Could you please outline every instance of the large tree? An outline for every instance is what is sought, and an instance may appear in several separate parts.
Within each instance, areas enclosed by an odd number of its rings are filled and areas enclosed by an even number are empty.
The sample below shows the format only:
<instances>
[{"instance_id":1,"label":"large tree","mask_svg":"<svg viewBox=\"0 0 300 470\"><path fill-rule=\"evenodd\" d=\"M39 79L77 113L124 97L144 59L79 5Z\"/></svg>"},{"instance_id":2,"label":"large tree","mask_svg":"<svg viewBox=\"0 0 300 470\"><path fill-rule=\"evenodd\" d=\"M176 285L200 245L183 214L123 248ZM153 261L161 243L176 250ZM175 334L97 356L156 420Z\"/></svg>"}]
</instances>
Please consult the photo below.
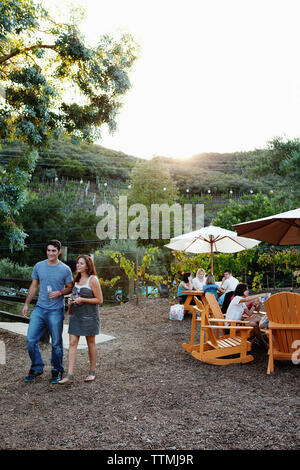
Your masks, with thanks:
<instances>
[{"instance_id":1,"label":"large tree","mask_svg":"<svg viewBox=\"0 0 300 470\"><path fill-rule=\"evenodd\" d=\"M153 209L160 211L164 206L167 211L165 214L165 222L167 222L167 233L169 228L168 221L170 221L170 235L174 231L174 219L175 215L173 211L169 213L168 210L177 205L179 194L176 184L172 178L168 169L165 165L161 163L159 159L155 158L149 161L142 161L137 164L132 171L130 180L131 184L130 190L128 196L128 205L133 207L137 204L142 205L145 211L141 216L144 221L144 228L149 227L145 231L149 236L144 240L140 240L140 244L147 244L154 238L156 245L162 245L166 242L163 240L157 240L158 235L163 237L162 229L162 220L164 217L163 213L158 212L156 217L153 216ZM180 216L175 221L180 224L182 230L182 220ZM153 238L153 231L156 233Z\"/></svg>"},{"instance_id":2,"label":"large tree","mask_svg":"<svg viewBox=\"0 0 300 470\"><path fill-rule=\"evenodd\" d=\"M42 6L33 0L2 0L0 4L0 88L2 99L0 97L0 139L25 141L27 151L18 158L12 160L7 167L0 166L1 183L0 190L0 223L8 233L11 248L22 248L26 235L15 221L15 217L24 202L25 189L38 157L38 150L48 144L50 138L66 134L88 141L92 141L99 137L99 128L106 123L112 132L116 127L116 116L122 104L122 97L130 87L128 73L136 58L136 46L131 36L125 35L118 40L106 35L100 37L97 47L89 47L80 33L75 21L71 24L56 22Z\"/></svg>"},{"instance_id":3,"label":"large tree","mask_svg":"<svg viewBox=\"0 0 300 470\"><path fill-rule=\"evenodd\" d=\"M300 200L300 193L299 189L300 181L300 138L288 139L284 139L281 137L276 137L267 143L267 148L263 150L257 150L252 158L243 162L245 172L249 179L251 178L255 179L256 183L263 182L266 188L270 188L277 194L281 193L283 202L286 198L292 201L292 207L298 207Z\"/></svg>"}]
</instances>

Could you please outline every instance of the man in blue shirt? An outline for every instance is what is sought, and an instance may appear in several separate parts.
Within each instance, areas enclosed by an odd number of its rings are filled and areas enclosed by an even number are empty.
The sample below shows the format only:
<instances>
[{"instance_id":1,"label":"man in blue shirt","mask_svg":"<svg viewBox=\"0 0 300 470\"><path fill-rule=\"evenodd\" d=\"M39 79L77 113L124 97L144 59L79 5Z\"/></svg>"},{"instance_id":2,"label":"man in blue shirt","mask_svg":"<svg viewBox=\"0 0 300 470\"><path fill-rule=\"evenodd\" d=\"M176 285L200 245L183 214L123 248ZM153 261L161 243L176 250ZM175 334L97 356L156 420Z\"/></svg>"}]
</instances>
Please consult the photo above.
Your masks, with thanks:
<instances>
[{"instance_id":1,"label":"man in blue shirt","mask_svg":"<svg viewBox=\"0 0 300 470\"><path fill-rule=\"evenodd\" d=\"M52 368L52 377L50 382L54 384L61 380L64 371L63 364L63 344L62 337L64 317L64 296L71 292L73 283L72 273L69 267L60 261L58 257L61 253L61 243L57 240L51 240L47 245L47 259L37 263L34 267L32 274L32 281L22 312L23 316L27 317L28 306L39 288L39 292L37 304L31 314L27 336L27 340L28 352L31 359L31 367L29 373L25 378L25 382L33 382L35 378L43 373L44 364L38 344L47 327L51 336L52 350L51 362Z\"/></svg>"}]
</instances>

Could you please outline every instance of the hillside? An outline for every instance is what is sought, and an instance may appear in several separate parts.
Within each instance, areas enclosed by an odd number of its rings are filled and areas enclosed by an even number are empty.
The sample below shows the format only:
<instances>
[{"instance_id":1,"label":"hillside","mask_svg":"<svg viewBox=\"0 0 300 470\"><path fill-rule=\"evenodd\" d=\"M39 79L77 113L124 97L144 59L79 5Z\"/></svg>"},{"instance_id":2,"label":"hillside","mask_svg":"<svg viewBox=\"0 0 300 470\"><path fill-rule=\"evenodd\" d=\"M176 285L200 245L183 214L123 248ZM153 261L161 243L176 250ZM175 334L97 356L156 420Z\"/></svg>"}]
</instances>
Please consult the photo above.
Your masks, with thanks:
<instances>
[{"instance_id":1,"label":"hillside","mask_svg":"<svg viewBox=\"0 0 300 470\"><path fill-rule=\"evenodd\" d=\"M76 193L79 207L85 206L92 209L101 202L112 202L121 192L127 194L131 170L141 159L137 157L109 149L96 144L76 143L69 138L64 138L57 141L52 141L49 147L41 152L37 164L30 187L32 191L44 194L62 191ZM271 172L263 175L259 171L249 170L258 155L264 155L265 149L246 152L226 153L201 153L186 159L178 159L162 156L154 157L166 165L179 190L180 198L179 202L204 202L206 206L206 216L211 219L219 210L227 204L228 199L234 199L239 200L243 196L258 192L269 193L288 190L300 191L296 180L284 178ZM24 149L20 144L12 143L3 143L0 152L0 162L7 163L9 159L22 154Z\"/></svg>"},{"instance_id":2,"label":"hillside","mask_svg":"<svg viewBox=\"0 0 300 470\"><path fill-rule=\"evenodd\" d=\"M5 231L2 233L1 256L23 264L29 264L43 256L43 241L50 236L59 237L68 248L68 256L74 257L80 252L90 252L98 247L100 242L96 235L96 227L99 219L96 215L96 210L100 203L110 203L118 208L118 196L129 195L130 173L140 158L111 150L98 145L88 145L84 143L75 143L68 139L52 142L48 149L40 153L37 165L28 188L30 196L18 216L18 221L28 235L26 242L27 248L22 252L10 253ZM273 171L262 173L257 165L256 157L260 152L264 158L264 150L240 153L202 153L187 159L175 159L161 156L156 158L167 166L173 179L179 190L179 197L177 201L181 204L205 204L205 225L218 218L231 199L239 206L251 203L251 195L260 192L277 197L272 198L276 210L281 207L281 202L289 200L293 190L292 207L297 207L300 200L298 179L293 172L284 177ZM21 145L13 143L3 143L0 152L0 163L7 164L11 159L22 155L25 149Z\"/></svg>"},{"instance_id":3,"label":"hillside","mask_svg":"<svg viewBox=\"0 0 300 470\"><path fill-rule=\"evenodd\" d=\"M128 182L131 169L142 159L106 148L96 144L74 143L69 139L65 138L58 141L53 141L48 149L41 152L35 172L32 179L33 183L45 183L55 179L91 181L90 183L124 184ZM165 157L156 157L168 167L172 176L183 194L188 190L189 195L201 195L209 193L217 195L226 194L238 196L250 191L266 190L266 182L263 183L254 178L250 179L244 176L242 170L244 163L251 160L253 152L245 153L202 153L187 159L177 159ZM21 154L24 150L19 144L9 143L3 143L0 152L0 161L4 163L13 157Z\"/></svg>"}]
</instances>

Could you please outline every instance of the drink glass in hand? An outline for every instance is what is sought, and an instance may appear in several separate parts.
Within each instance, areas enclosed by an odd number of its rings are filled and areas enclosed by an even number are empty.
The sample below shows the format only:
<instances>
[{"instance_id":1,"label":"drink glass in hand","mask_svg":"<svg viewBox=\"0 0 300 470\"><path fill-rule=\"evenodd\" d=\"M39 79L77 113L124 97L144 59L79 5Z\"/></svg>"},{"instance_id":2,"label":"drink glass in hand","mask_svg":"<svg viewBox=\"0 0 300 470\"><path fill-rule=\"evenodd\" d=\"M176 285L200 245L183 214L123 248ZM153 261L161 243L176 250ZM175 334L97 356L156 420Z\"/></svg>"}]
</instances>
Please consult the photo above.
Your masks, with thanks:
<instances>
[{"instance_id":1,"label":"drink glass in hand","mask_svg":"<svg viewBox=\"0 0 300 470\"><path fill-rule=\"evenodd\" d=\"M50 295L50 294L53 290L51 285L47 285L47 290L49 298L51 298Z\"/></svg>"},{"instance_id":2,"label":"drink glass in hand","mask_svg":"<svg viewBox=\"0 0 300 470\"><path fill-rule=\"evenodd\" d=\"M68 300L69 305L70 304L74 304L75 303L75 299L81 296L80 295L79 293L74 294L72 293Z\"/></svg>"}]
</instances>

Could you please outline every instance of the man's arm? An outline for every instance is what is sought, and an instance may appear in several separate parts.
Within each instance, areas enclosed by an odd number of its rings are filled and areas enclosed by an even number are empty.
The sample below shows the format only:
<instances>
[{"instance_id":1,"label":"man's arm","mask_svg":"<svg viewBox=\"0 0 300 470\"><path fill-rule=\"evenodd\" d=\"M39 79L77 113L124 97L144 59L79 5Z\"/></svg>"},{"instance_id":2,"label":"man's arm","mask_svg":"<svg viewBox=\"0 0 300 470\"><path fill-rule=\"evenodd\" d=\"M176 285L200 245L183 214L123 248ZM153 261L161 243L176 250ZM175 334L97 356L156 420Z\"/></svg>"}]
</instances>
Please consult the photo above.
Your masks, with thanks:
<instances>
[{"instance_id":1,"label":"man's arm","mask_svg":"<svg viewBox=\"0 0 300 470\"><path fill-rule=\"evenodd\" d=\"M51 292L49 295L50 298L57 298L62 295L63 296L69 294L72 290L73 286L73 282L69 282L71 283L66 283L66 287L62 290L56 291Z\"/></svg>"},{"instance_id":2,"label":"man's arm","mask_svg":"<svg viewBox=\"0 0 300 470\"><path fill-rule=\"evenodd\" d=\"M27 317L28 306L36 294L39 285L39 281L34 279L31 284L23 307L22 312L23 317Z\"/></svg>"},{"instance_id":3,"label":"man's arm","mask_svg":"<svg viewBox=\"0 0 300 470\"><path fill-rule=\"evenodd\" d=\"M225 278L223 277L221 285L219 287L218 291L222 294L226 292L226 288L228 283L227 283Z\"/></svg>"}]
</instances>

